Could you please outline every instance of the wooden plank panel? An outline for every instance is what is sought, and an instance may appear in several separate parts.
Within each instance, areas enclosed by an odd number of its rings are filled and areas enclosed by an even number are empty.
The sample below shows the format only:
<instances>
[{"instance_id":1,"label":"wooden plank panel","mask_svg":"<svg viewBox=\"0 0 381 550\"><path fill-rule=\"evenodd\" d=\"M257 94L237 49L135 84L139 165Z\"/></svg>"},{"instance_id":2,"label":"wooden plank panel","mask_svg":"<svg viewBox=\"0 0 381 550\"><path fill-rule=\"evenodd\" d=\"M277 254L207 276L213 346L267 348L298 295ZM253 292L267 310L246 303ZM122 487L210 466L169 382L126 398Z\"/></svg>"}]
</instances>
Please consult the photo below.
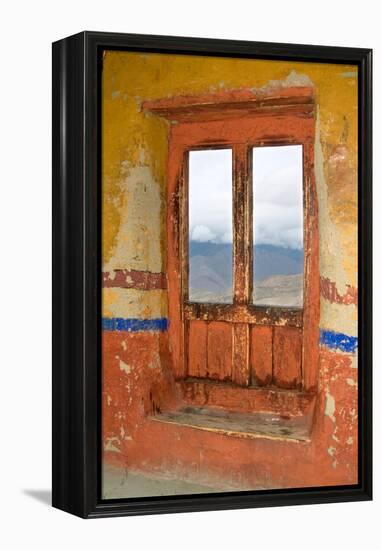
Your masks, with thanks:
<instances>
[{"instance_id":1,"label":"wooden plank panel","mask_svg":"<svg viewBox=\"0 0 381 550\"><path fill-rule=\"evenodd\" d=\"M186 381L182 381L175 383L180 393L183 397L183 402L185 406L204 406L224 408L227 410L234 410L251 413L258 412L271 412L278 415L287 415L298 416L309 415L314 409L316 394L306 393L301 391L278 389L273 386L269 387L252 387L238 388L234 385L230 383L211 383L207 380L200 380L196 381L193 379Z\"/></svg>"},{"instance_id":2,"label":"wooden plank panel","mask_svg":"<svg viewBox=\"0 0 381 550\"><path fill-rule=\"evenodd\" d=\"M297 388L301 386L302 376L301 370L302 350L302 331L298 329L287 327L274 327L273 355L273 377L275 385L284 388Z\"/></svg>"},{"instance_id":3,"label":"wooden plank panel","mask_svg":"<svg viewBox=\"0 0 381 550\"><path fill-rule=\"evenodd\" d=\"M207 369L209 378L220 380L231 380L232 376L232 327L230 324L223 322L210 322L208 326L207 353L207 358L208 362Z\"/></svg>"},{"instance_id":4,"label":"wooden plank panel","mask_svg":"<svg viewBox=\"0 0 381 550\"><path fill-rule=\"evenodd\" d=\"M233 371L232 380L237 384L243 386L248 386L249 384L250 373L249 364L249 325L245 323L237 323L233 325Z\"/></svg>"},{"instance_id":5,"label":"wooden plank panel","mask_svg":"<svg viewBox=\"0 0 381 550\"><path fill-rule=\"evenodd\" d=\"M251 379L253 385L264 386L270 385L272 383L273 353L273 327L261 326L252 326L251 331L251 337L250 341L251 345L250 361L251 365Z\"/></svg>"},{"instance_id":6,"label":"wooden plank panel","mask_svg":"<svg viewBox=\"0 0 381 550\"><path fill-rule=\"evenodd\" d=\"M189 321L188 344L188 376L201 377L207 377L207 331L208 333L207 323L203 321Z\"/></svg>"}]
</instances>

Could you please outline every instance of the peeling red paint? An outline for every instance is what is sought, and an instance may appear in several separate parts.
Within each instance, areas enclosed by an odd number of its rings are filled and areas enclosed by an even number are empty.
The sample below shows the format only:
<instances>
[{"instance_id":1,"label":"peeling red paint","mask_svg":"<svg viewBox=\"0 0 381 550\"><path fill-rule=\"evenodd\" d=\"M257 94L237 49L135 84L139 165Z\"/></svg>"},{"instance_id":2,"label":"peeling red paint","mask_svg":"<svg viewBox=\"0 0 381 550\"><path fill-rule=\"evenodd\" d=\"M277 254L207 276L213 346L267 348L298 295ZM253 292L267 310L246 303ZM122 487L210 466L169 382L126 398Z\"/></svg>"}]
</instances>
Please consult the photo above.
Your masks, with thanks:
<instances>
[{"instance_id":1,"label":"peeling red paint","mask_svg":"<svg viewBox=\"0 0 381 550\"><path fill-rule=\"evenodd\" d=\"M128 270L116 270L113 272L103 272L103 287L106 288L112 288L110 287L144 290L167 289L166 273L153 273L148 271Z\"/></svg>"},{"instance_id":2,"label":"peeling red paint","mask_svg":"<svg viewBox=\"0 0 381 550\"><path fill-rule=\"evenodd\" d=\"M320 284L321 296L326 299L331 303L335 303L339 304L348 305L355 304L357 307L358 299L358 293L357 289L349 285L345 285L347 286L345 294L340 294L337 288L336 283L332 281L328 278L321 277Z\"/></svg>"},{"instance_id":3,"label":"peeling red paint","mask_svg":"<svg viewBox=\"0 0 381 550\"><path fill-rule=\"evenodd\" d=\"M183 402L181 385L174 382L170 366L167 334L103 333L103 445L105 462L122 466L129 469L154 474L169 474L182 478L211 484L217 487L227 486L239 489L322 486L349 484L357 484L357 371L350 356L327 350L320 350L319 386L310 443L260 438L242 439L176 424L163 424L152 419L152 415L163 409L171 410Z\"/></svg>"},{"instance_id":4,"label":"peeling red paint","mask_svg":"<svg viewBox=\"0 0 381 550\"><path fill-rule=\"evenodd\" d=\"M273 308L271 316L263 312L265 322L245 331L238 325L237 334L218 325L217 319L237 324L248 323L249 313L258 324L258 312L249 308L242 320L241 298L232 306L209 308L206 319L202 305L193 306L176 300L181 292L181 265L185 257L179 244L184 238L184 210L178 185L186 178L181 169L184 151L194 138L199 146L230 145L234 124L237 143L253 129L254 135L260 125L264 129L257 143L288 143L293 126L301 132L301 139L305 144L308 171L314 188L314 94L312 88L298 87L271 91L272 96L250 90L222 91L207 96L168 98L142 103L142 108L177 123L171 126L170 135L178 141L166 170L169 184L167 273L169 280L169 333L152 333L104 332L103 337L103 446L105 462L118 464L127 469L197 481L216 487L246 489L302 487L356 484L358 472L358 395L356 363L354 357L319 347L319 298L323 297L331 303L357 305L357 289L348 285L343 295L334 282L322 276L319 286L317 207L317 195L311 194L306 200L312 221L308 235L316 235L306 247L309 274L316 274L311 292L306 294L305 316L290 313L287 318L288 326L279 328L279 334L284 334L284 341L273 340L276 312ZM154 417L164 411L176 410L184 405L213 407L228 410L268 412L281 418L311 419L310 441L299 441L262 436L246 439L211 430L205 431L179 423L166 424L155 421ZM334 207L340 211L355 180L346 147L330 145L325 155L328 159L328 193L334 197ZM132 270L117 270L103 274L103 286L146 290L167 288L166 274ZM247 368L236 369L237 356L243 365L250 364L257 375L250 381L263 387L239 387L240 381L248 384ZM293 346L291 335L301 338L300 333L306 335L302 359L299 344ZM346 208L339 221L353 223L355 210ZM253 125L249 115L254 110L261 123ZM188 334L191 354L187 354L183 336ZM237 290L237 297L249 294L242 284ZM279 346L284 350L282 361L274 356ZM269 124L266 119L270 109L276 122ZM209 381L205 381L209 362L213 370ZM182 326L182 312L189 323ZM287 360L293 361L293 370L288 369ZM238 112L244 116L233 124ZM215 139L211 139L209 126L213 128ZM275 388L275 382L287 389ZM299 368L303 361L307 369Z\"/></svg>"}]
</instances>

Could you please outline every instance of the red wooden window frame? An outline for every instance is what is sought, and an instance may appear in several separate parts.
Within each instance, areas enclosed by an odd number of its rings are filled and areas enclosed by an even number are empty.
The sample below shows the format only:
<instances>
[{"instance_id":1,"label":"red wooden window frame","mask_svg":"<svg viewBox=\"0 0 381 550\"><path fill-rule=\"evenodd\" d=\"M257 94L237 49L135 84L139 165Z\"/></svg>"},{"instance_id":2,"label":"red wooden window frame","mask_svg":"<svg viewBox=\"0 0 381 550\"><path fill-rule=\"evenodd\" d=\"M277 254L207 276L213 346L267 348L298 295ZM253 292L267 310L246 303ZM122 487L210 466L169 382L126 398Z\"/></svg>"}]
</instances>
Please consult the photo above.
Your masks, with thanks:
<instances>
[{"instance_id":1,"label":"red wooden window frame","mask_svg":"<svg viewBox=\"0 0 381 550\"><path fill-rule=\"evenodd\" d=\"M169 312L169 334L174 374L179 380L188 376L186 345L188 337L187 325L191 321L225 322L233 323L233 336L237 347L232 358L233 382L242 385L250 385L250 373L240 365L250 365L250 360L240 361L238 355L255 349L257 378L265 385L270 369L278 374L279 386L286 371L292 369L292 361L278 360L275 353L270 365L266 365L266 339L271 331L271 341L282 350L282 357L286 358L294 353L288 333L297 329L301 339L301 372L296 389L315 391L317 384L319 333L319 278L318 213L316 187L314 176L314 144L315 136L314 97L312 88L299 87L274 90L258 94L244 90L194 97L181 97L144 102L143 108L171 121L169 140L167 196L167 265ZM257 146L301 144L303 148L304 257L304 293L303 308L265 307L252 305L252 199L251 156L252 148ZM208 148L231 148L233 156L233 304L202 304L188 302L188 151ZM292 377L292 372L288 372L285 379ZM251 324L251 332L246 328Z\"/></svg>"}]
</instances>

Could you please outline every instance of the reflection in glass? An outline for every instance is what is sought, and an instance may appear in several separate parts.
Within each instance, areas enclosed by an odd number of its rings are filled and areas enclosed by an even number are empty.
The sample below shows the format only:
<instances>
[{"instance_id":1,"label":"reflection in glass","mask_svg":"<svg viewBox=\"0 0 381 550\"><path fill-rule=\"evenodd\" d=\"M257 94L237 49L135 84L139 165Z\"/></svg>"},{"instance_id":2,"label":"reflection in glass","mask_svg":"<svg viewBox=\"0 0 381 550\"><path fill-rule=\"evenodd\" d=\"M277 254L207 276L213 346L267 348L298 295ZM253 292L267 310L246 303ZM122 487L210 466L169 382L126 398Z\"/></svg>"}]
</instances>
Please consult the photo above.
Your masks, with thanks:
<instances>
[{"instance_id":1,"label":"reflection in glass","mask_svg":"<svg viewBox=\"0 0 381 550\"><path fill-rule=\"evenodd\" d=\"M253 256L254 266L253 303L257 305L267 305L297 307L303 307L303 263L304 259L303 244L303 150L301 145L285 146L257 147L253 148L253 239L254 247Z\"/></svg>"},{"instance_id":2,"label":"reflection in glass","mask_svg":"<svg viewBox=\"0 0 381 550\"><path fill-rule=\"evenodd\" d=\"M232 151L227 148L217 150L210 150L190 151L189 156L189 300L195 302L226 303L232 303Z\"/></svg>"}]
</instances>

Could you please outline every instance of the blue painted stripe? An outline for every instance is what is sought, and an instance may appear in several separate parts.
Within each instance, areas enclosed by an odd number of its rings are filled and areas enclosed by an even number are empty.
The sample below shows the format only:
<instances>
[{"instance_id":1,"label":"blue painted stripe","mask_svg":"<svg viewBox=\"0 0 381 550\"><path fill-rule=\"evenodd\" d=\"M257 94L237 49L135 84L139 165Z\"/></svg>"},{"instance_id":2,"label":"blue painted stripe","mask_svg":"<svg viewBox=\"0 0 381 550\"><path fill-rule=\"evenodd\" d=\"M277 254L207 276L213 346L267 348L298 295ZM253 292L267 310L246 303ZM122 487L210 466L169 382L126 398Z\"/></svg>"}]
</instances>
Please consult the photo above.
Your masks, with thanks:
<instances>
[{"instance_id":1,"label":"blue painted stripe","mask_svg":"<svg viewBox=\"0 0 381 550\"><path fill-rule=\"evenodd\" d=\"M337 349L344 352L353 353L355 352L358 346L358 338L344 334L322 329L320 331L320 343L325 346L332 349Z\"/></svg>"},{"instance_id":2,"label":"blue painted stripe","mask_svg":"<svg viewBox=\"0 0 381 550\"><path fill-rule=\"evenodd\" d=\"M168 328L168 319L166 318L145 319L109 318L102 318L102 328L106 331L117 331L140 332L150 331L159 332L166 331ZM337 349L341 351L351 353L355 352L358 346L358 338L341 333L331 331L324 329L320 329L320 343L325 346L332 349Z\"/></svg>"},{"instance_id":3,"label":"blue painted stripe","mask_svg":"<svg viewBox=\"0 0 381 550\"><path fill-rule=\"evenodd\" d=\"M157 332L166 331L168 327L168 319L166 318L144 319L128 318L102 318L102 329L106 331L123 331L134 332L153 331Z\"/></svg>"}]
</instances>

